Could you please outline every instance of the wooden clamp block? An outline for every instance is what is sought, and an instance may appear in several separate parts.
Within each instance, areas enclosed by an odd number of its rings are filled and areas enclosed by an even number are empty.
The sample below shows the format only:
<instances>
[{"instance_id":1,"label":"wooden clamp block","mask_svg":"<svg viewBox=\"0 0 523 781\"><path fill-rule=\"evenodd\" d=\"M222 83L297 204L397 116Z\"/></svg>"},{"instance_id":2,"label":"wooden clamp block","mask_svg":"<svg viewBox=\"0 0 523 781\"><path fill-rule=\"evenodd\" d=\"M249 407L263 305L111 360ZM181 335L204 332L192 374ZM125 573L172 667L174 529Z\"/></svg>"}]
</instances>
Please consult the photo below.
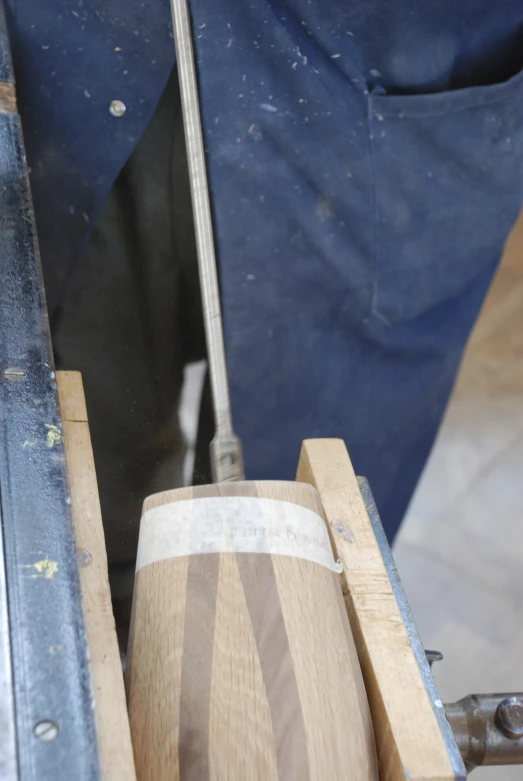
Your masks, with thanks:
<instances>
[{"instance_id":1,"label":"wooden clamp block","mask_svg":"<svg viewBox=\"0 0 523 781\"><path fill-rule=\"evenodd\" d=\"M80 583L89 651L100 759L104 781L136 781L122 670L109 589L107 559L91 442L81 376L79 372L58 372L57 380L63 425L64 441L69 474L74 528L80 567Z\"/></svg>"},{"instance_id":2,"label":"wooden clamp block","mask_svg":"<svg viewBox=\"0 0 523 781\"><path fill-rule=\"evenodd\" d=\"M325 518L329 525L335 553L343 561L342 588L369 700L378 754L380 781L457 781L466 778L465 769L436 688L400 582L366 481L356 477L344 441L335 439L307 440L303 444L296 480L312 484L319 493Z\"/></svg>"}]
</instances>

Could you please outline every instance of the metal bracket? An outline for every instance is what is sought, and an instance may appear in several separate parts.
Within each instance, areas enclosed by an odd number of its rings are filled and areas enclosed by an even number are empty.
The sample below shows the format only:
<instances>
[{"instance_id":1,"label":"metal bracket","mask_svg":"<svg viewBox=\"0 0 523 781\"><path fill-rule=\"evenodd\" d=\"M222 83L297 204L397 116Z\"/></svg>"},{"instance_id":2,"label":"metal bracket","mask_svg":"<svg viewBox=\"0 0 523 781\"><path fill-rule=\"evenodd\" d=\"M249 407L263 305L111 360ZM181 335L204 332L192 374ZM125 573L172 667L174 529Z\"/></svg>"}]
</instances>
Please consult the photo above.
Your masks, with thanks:
<instances>
[{"instance_id":1,"label":"metal bracket","mask_svg":"<svg viewBox=\"0 0 523 781\"><path fill-rule=\"evenodd\" d=\"M418 632L400 579L396 567L372 494L367 478L358 477L358 483L388 575L410 642L418 663L426 689L430 699L447 751L454 773L455 781L464 781L467 774L457 743L450 725L447 719L444 707L431 672L429 663Z\"/></svg>"}]
</instances>

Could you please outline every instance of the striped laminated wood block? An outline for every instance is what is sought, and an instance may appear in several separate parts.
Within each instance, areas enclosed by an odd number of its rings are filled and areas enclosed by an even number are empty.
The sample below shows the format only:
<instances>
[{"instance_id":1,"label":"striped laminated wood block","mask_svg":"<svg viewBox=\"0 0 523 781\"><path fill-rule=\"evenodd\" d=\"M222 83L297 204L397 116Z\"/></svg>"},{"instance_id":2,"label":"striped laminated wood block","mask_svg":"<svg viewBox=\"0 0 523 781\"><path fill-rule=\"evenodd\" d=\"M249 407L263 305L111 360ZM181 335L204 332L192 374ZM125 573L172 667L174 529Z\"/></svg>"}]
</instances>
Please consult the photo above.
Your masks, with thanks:
<instances>
[{"instance_id":1,"label":"striped laminated wood block","mask_svg":"<svg viewBox=\"0 0 523 781\"><path fill-rule=\"evenodd\" d=\"M360 668L335 567L325 565L325 556L334 562L317 492L307 484L279 482L244 482L180 489L152 496L145 501L140 538L127 674L131 728L138 781L272 781L377 781L377 771L373 731ZM319 562L315 560L314 548L320 548Z\"/></svg>"}]
</instances>

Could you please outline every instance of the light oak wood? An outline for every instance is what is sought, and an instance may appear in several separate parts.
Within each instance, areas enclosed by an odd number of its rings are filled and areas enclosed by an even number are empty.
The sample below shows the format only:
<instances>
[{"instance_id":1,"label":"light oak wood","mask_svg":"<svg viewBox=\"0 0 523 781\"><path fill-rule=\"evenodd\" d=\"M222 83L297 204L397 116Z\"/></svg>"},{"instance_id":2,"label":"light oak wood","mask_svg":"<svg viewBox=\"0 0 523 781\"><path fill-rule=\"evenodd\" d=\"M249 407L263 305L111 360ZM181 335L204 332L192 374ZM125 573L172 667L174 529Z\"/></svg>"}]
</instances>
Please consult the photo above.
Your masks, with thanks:
<instances>
[{"instance_id":1,"label":"light oak wood","mask_svg":"<svg viewBox=\"0 0 523 781\"><path fill-rule=\"evenodd\" d=\"M346 539L331 530L338 557L343 561L342 588L367 690L374 728L380 768L380 781L452 781L455 777L441 733L399 610L346 447L342 440L306 440L302 447L297 479L311 484L318 490L325 518L329 524L342 523L349 532Z\"/></svg>"},{"instance_id":2,"label":"light oak wood","mask_svg":"<svg viewBox=\"0 0 523 781\"><path fill-rule=\"evenodd\" d=\"M207 553L163 559L142 567L136 577L127 672L130 718L138 780L145 781L377 781L376 753L368 704L337 574L313 561L266 553ZM279 482L246 482L180 489L148 497L143 510L201 497L252 496L279 500L322 513L317 493L308 485Z\"/></svg>"},{"instance_id":3,"label":"light oak wood","mask_svg":"<svg viewBox=\"0 0 523 781\"><path fill-rule=\"evenodd\" d=\"M57 379L63 424L64 439L70 482L73 519L77 549L84 551L90 556L90 563L79 570L82 599L90 657L91 676L94 693L96 725L101 763L104 781L136 781L122 670L109 589L107 559L94 464L81 376L78 372L58 372ZM59 647L53 651L59 653Z\"/></svg>"}]
</instances>

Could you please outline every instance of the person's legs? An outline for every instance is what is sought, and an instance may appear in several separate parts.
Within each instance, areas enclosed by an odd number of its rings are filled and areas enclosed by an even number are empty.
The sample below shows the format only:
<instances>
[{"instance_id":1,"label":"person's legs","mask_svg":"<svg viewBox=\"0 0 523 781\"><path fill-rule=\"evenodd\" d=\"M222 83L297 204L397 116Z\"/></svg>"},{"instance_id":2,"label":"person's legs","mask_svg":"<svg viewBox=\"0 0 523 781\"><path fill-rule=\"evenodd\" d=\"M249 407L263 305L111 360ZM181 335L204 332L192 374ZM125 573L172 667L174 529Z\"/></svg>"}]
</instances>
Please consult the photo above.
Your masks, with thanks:
<instances>
[{"instance_id":1,"label":"person's legs","mask_svg":"<svg viewBox=\"0 0 523 781\"><path fill-rule=\"evenodd\" d=\"M521 56L522 3L509 1L499 24L493 25L491 3L481 0L471 9L447 0L428 9L403 0L355 5L344 2L201 0L192 7L200 90L221 273L225 333L235 428L243 440L246 475L258 480L294 479L302 439L312 437L343 437L358 473L368 478L390 541L395 535L434 440L466 342L523 199L523 74Z\"/></svg>"},{"instance_id":2,"label":"person's legs","mask_svg":"<svg viewBox=\"0 0 523 781\"><path fill-rule=\"evenodd\" d=\"M151 122L105 202L65 299L53 335L58 368L81 370L84 382L114 596L123 599L130 593L142 503L148 494L182 485L185 444L179 427L178 406L185 362L203 357L204 351L192 219L178 85L175 73Z\"/></svg>"}]
</instances>

